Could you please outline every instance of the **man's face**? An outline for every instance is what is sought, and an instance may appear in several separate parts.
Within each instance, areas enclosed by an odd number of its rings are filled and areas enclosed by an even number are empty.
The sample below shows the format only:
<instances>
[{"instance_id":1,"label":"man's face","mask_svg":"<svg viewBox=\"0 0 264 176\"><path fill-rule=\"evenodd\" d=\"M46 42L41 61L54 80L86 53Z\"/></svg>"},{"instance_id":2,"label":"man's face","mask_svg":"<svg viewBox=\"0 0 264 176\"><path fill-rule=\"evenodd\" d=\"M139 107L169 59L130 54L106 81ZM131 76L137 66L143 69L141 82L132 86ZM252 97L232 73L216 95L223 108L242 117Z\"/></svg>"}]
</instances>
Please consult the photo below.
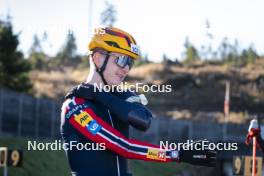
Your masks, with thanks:
<instances>
[{"instance_id":1,"label":"man's face","mask_svg":"<svg viewBox=\"0 0 264 176\"><path fill-rule=\"evenodd\" d=\"M128 65L123 68L119 67L116 63L115 61L118 56L122 56L122 54L111 52L106 67L103 73L104 77L106 81L109 85L119 85L124 79L127 75L129 71L129 67ZM106 56L107 55L103 54L97 52L95 55L94 60L95 64L100 67L103 65L104 59Z\"/></svg>"},{"instance_id":2,"label":"man's face","mask_svg":"<svg viewBox=\"0 0 264 176\"><path fill-rule=\"evenodd\" d=\"M115 53L111 53L111 54L108 61L106 68L103 74L104 74L104 77L109 85L118 85L124 80L127 75L129 71L129 67L127 66L126 66L123 68L119 67L115 62L116 56L120 56L123 54Z\"/></svg>"}]
</instances>

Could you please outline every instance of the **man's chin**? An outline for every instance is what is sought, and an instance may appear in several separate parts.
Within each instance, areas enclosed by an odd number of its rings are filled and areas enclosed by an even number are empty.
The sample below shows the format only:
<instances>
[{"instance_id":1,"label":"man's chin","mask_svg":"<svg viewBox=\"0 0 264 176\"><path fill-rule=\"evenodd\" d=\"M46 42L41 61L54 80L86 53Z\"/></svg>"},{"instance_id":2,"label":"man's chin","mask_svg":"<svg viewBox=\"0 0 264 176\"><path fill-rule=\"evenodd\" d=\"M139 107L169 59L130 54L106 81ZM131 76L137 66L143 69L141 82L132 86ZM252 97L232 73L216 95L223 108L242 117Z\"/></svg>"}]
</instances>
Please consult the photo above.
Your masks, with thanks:
<instances>
[{"instance_id":1,"label":"man's chin","mask_svg":"<svg viewBox=\"0 0 264 176\"><path fill-rule=\"evenodd\" d=\"M109 82L109 85L112 85L110 86L115 85L119 85L123 82L119 80L115 80L117 81L113 81Z\"/></svg>"}]
</instances>

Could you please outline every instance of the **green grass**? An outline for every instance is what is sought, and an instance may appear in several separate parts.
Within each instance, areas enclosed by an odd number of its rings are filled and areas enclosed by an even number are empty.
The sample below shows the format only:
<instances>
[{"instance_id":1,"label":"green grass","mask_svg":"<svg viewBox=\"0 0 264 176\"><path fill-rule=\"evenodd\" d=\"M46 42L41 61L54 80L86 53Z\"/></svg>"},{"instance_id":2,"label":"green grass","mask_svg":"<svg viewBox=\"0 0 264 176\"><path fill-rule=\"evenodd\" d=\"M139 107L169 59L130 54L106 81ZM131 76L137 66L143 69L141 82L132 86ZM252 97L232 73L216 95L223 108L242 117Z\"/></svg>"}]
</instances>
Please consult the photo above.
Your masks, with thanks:
<instances>
[{"instance_id":1,"label":"green grass","mask_svg":"<svg viewBox=\"0 0 264 176\"><path fill-rule=\"evenodd\" d=\"M172 163L162 163L152 162L148 162L132 160L128 163L130 163L130 167L133 174L133 176L170 176L181 175L183 174L180 174L182 171L187 169L190 168L190 165L186 164Z\"/></svg>"},{"instance_id":2,"label":"green grass","mask_svg":"<svg viewBox=\"0 0 264 176\"><path fill-rule=\"evenodd\" d=\"M12 139L9 138L5 139L0 139L0 146L3 147L7 147L11 149L22 149L23 151L23 165L21 168L9 167L8 170L8 176L60 176L69 175L70 171L67 162L66 157L64 151L31 151L33 150L28 151L27 148L27 140L23 139ZM1 167L0 170L0 176L3 172L3 170Z\"/></svg>"},{"instance_id":3,"label":"green grass","mask_svg":"<svg viewBox=\"0 0 264 176\"><path fill-rule=\"evenodd\" d=\"M69 168L64 151L30 151L27 150L27 139L2 138L0 141L0 147L7 147L11 149L19 149L23 150L23 165L21 168L9 167L8 170L8 176L67 176L71 174ZM147 162L141 161L131 160L129 161L130 169L134 176L144 176L148 175L163 176L174 176L180 173L184 170L187 170L191 168L191 166L186 164L170 163L165 163ZM3 172L3 168L0 168L0 176Z\"/></svg>"}]
</instances>

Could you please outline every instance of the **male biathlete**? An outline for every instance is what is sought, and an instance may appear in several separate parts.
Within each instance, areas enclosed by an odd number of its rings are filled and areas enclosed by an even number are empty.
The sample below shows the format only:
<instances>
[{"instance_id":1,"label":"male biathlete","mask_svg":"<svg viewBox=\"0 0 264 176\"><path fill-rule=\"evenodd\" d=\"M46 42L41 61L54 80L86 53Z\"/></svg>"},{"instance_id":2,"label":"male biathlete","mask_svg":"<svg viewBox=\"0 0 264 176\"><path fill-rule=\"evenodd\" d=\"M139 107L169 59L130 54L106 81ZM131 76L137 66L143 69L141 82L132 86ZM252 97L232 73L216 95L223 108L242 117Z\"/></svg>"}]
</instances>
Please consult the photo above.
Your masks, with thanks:
<instances>
[{"instance_id":1,"label":"male biathlete","mask_svg":"<svg viewBox=\"0 0 264 176\"><path fill-rule=\"evenodd\" d=\"M69 144L73 141L84 144L104 144L106 150L85 150L87 149L78 150L78 147L74 147L70 150L66 150L67 158L73 175L80 176L126 176L130 175L127 170L127 163L126 159L133 159L160 162L186 162L191 164L212 167L216 165L216 156L215 152L207 150L176 150L162 149L158 146L132 139L129 138L129 125L139 130L145 131L149 128L152 118L151 112L142 103L142 98L129 91L123 92L114 91L110 92L100 91L95 91L94 85L117 85L121 84L133 65L134 61L140 58L139 49L133 37L128 33L116 28L108 27L96 31L102 31L94 35L88 47L91 52L90 58L90 70L87 81L75 87L67 94L62 107L61 120L61 132L64 142Z\"/></svg>"}]
</instances>

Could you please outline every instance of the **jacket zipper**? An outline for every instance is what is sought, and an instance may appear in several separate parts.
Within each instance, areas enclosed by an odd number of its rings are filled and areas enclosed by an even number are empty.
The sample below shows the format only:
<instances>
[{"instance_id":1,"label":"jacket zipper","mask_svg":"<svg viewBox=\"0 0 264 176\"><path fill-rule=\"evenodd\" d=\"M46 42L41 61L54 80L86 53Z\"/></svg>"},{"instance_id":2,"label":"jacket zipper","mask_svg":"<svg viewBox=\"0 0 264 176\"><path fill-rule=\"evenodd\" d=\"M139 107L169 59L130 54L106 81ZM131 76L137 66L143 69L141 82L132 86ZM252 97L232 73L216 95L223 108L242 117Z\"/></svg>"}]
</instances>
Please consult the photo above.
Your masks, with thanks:
<instances>
[{"instance_id":1,"label":"jacket zipper","mask_svg":"<svg viewBox=\"0 0 264 176\"><path fill-rule=\"evenodd\" d=\"M116 162L117 160L117 166L118 176L122 176L120 174L120 167L118 155L116 155L116 160L117 158ZM111 123L111 124L114 129L114 126L111 114L110 113L109 109L108 108L108 113Z\"/></svg>"}]
</instances>

